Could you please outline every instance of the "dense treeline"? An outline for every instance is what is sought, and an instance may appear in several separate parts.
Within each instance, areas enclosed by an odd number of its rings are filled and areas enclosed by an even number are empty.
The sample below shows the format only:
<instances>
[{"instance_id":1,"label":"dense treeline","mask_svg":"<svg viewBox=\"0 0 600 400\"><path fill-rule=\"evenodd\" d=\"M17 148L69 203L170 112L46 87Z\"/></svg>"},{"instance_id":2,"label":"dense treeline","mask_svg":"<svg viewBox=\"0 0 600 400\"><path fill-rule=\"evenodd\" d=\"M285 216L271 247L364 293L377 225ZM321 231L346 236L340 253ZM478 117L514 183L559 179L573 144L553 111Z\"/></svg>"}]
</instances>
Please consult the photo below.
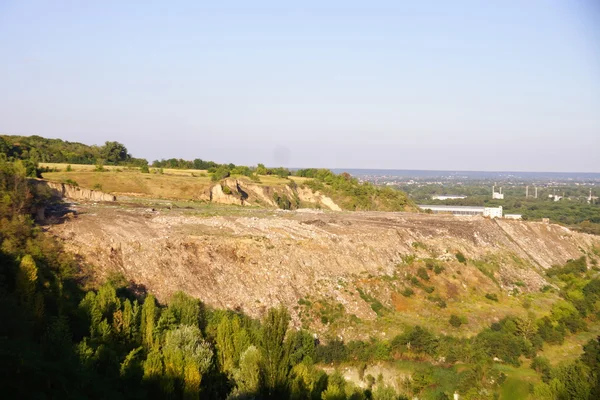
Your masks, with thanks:
<instances>
[{"instance_id":1,"label":"dense treeline","mask_svg":"<svg viewBox=\"0 0 600 400\"><path fill-rule=\"evenodd\" d=\"M258 175L274 175L285 178L293 174L286 168L281 167L273 168L268 168L259 163L257 167L252 167L236 165L232 163L226 164L219 164L212 161L205 161L200 159L188 160L171 158L173 159L169 159L157 160L152 163L152 167L159 168L188 169L193 169L206 170L215 176L217 180L226 178L231 175L241 175L251 177Z\"/></svg>"},{"instance_id":2,"label":"dense treeline","mask_svg":"<svg viewBox=\"0 0 600 400\"><path fill-rule=\"evenodd\" d=\"M215 168L221 165L211 161L207 161L200 159L189 160L170 158L172 159L168 159L156 160L152 163L152 167L159 168L184 169L193 169L206 170L210 168Z\"/></svg>"},{"instance_id":3,"label":"dense treeline","mask_svg":"<svg viewBox=\"0 0 600 400\"><path fill-rule=\"evenodd\" d=\"M30 162L37 165L38 162L55 163L94 164L129 165L136 166L147 165L147 161L143 159L133 158L122 143L108 141L102 146L91 146L75 142L64 141L60 139L49 139L38 136L0 136L0 152L7 160L21 160Z\"/></svg>"},{"instance_id":4,"label":"dense treeline","mask_svg":"<svg viewBox=\"0 0 600 400\"><path fill-rule=\"evenodd\" d=\"M593 193L597 191L594 185L594 181L587 182L580 184L576 184L565 182L554 184L547 183L537 184L533 182L521 182L517 184L509 182L497 182L490 180L464 180L451 181L447 178L438 178L447 182L442 183L432 183L434 182L411 184L406 184L399 186L400 189L410 194L415 200L420 202L430 200L433 195L458 195L491 200L493 187L498 192L501 187L506 199L526 200L526 186L529 186L529 200L532 200L537 186L538 200L544 200L549 198L549 195L559 195L572 200L584 202L588 200L589 190L593 188Z\"/></svg>"}]
</instances>

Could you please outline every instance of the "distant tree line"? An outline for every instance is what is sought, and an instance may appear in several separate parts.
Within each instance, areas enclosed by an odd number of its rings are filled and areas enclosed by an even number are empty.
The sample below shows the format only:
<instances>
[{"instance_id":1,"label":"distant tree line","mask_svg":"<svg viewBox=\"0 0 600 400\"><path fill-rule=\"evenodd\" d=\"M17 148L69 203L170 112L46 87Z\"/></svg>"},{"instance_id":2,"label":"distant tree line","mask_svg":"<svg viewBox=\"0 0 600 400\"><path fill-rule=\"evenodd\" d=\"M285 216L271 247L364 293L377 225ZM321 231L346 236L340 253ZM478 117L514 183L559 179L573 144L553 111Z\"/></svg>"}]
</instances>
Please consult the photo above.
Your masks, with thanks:
<instances>
[{"instance_id":1,"label":"distant tree line","mask_svg":"<svg viewBox=\"0 0 600 400\"><path fill-rule=\"evenodd\" d=\"M86 145L81 143L65 141L58 139L49 139L38 136L0 136L0 153L6 160L20 160L30 162L36 165L41 162L52 163L87 164L96 164L100 163L114 165L129 165L136 166L147 165L147 161L143 159L133 158L123 144L115 141L107 141L103 146Z\"/></svg>"},{"instance_id":2,"label":"distant tree line","mask_svg":"<svg viewBox=\"0 0 600 400\"><path fill-rule=\"evenodd\" d=\"M172 158L170 159L155 160L152 164L152 167L159 168L184 169L192 169L207 170L211 168L216 168L222 165L211 161L207 161L200 159L188 160Z\"/></svg>"}]
</instances>

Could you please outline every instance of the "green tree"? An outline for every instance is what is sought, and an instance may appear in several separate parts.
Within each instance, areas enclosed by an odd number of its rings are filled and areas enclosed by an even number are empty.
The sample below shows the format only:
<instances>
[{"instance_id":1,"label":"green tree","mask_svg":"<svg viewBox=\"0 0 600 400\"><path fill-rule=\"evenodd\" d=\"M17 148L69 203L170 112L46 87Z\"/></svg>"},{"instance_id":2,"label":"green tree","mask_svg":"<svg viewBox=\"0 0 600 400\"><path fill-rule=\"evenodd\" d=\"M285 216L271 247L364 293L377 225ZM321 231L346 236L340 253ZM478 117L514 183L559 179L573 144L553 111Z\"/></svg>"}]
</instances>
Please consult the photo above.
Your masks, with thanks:
<instances>
[{"instance_id":1,"label":"green tree","mask_svg":"<svg viewBox=\"0 0 600 400\"><path fill-rule=\"evenodd\" d=\"M259 163L255 171L257 175L266 175L267 173L267 169L264 164Z\"/></svg>"},{"instance_id":2,"label":"green tree","mask_svg":"<svg viewBox=\"0 0 600 400\"><path fill-rule=\"evenodd\" d=\"M291 376L290 392L292 400L315 399L321 399L321 394L327 387L327 375L321 370L307 363L303 362L292 367Z\"/></svg>"},{"instance_id":3,"label":"green tree","mask_svg":"<svg viewBox=\"0 0 600 400\"><path fill-rule=\"evenodd\" d=\"M126 380L131 383L138 382L142 376L144 372L140 362L143 351L143 347L139 347L130 351L125 358L120 367L120 375Z\"/></svg>"},{"instance_id":4,"label":"green tree","mask_svg":"<svg viewBox=\"0 0 600 400\"><path fill-rule=\"evenodd\" d=\"M234 371L234 378L237 388L237 393L240 395L250 395L259 393L261 385L261 366L263 362L261 352L254 346L249 346L242 354L239 361L239 368Z\"/></svg>"},{"instance_id":5,"label":"green tree","mask_svg":"<svg viewBox=\"0 0 600 400\"><path fill-rule=\"evenodd\" d=\"M37 316L41 318L43 311L43 298L39 296L36 296L36 290L38 279L38 269L32 255L25 255L20 262L15 281L15 287L22 305L30 314L38 314Z\"/></svg>"},{"instance_id":6,"label":"green tree","mask_svg":"<svg viewBox=\"0 0 600 400\"><path fill-rule=\"evenodd\" d=\"M0 154L3 154L5 159L9 157L11 152L10 149L10 147L4 138L0 137Z\"/></svg>"},{"instance_id":7,"label":"green tree","mask_svg":"<svg viewBox=\"0 0 600 400\"><path fill-rule=\"evenodd\" d=\"M163 359L162 354L157 347L151 349L146 358L143 364L144 378L145 380L154 381L158 382L163 375L164 368L163 363Z\"/></svg>"},{"instance_id":8,"label":"green tree","mask_svg":"<svg viewBox=\"0 0 600 400\"><path fill-rule=\"evenodd\" d=\"M270 309L263 321L260 338L261 340L261 347L264 357L265 388L269 397L277 398L284 397L287 392L287 377L290 369L289 360L289 355L284 342L290 319L290 316L285 308L281 307L277 309Z\"/></svg>"},{"instance_id":9,"label":"green tree","mask_svg":"<svg viewBox=\"0 0 600 400\"><path fill-rule=\"evenodd\" d=\"M178 290L172 297L169 304L169 307L172 311L178 324L198 326L200 319L200 302L192 297Z\"/></svg>"},{"instance_id":10,"label":"green tree","mask_svg":"<svg viewBox=\"0 0 600 400\"><path fill-rule=\"evenodd\" d=\"M128 161L131 157L126 148L122 143L116 142L107 141L104 146L101 147L100 151L101 155L107 162L115 165L121 162Z\"/></svg>"},{"instance_id":11,"label":"green tree","mask_svg":"<svg viewBox=\"0 0 600 400\"><path fill-rule=\"evenodd\" d=\"M559 399L588 399L591 391L589 368L579 361L569 364L560 364L553 373L554 378L558 380L561 384L556 392Z\"/></svg>"},{"instance_id":12,"label":"green tree","mask_svg":"<svg viewBox=\"0 0 600 400\"><path fill-rule=\"evenodd\" d=\"M155 299L153 295L148 295L145 300L142 307L141 320L141 326L142 342L147 349L153 348L154 343L154 332L156 313L156 306Z\"/></svg>"},{"instance_id":13,"label":"green tree","mask_svg":"<svg viewBox=\"0 0 600 400\"><path fill-rule=\"evenodd\" d=\"M330 375L328 379L327 389L323 392L321 396L322 400L346 400L346 395L345 391L346 387L346 382L342 375L337 371L336 371Z\"/></svg>"},{"instance_id":14,"label":"green tree","mask_svg":"<svg viewBox=\"0 0 600 400\"><path fill-rule=\"evenodd\" d=\"M286 340L286 344L288 348L289 360L291 365L293 366L302 362L306 362L310 364L314 362L316 357L315 348L315 340L311 334L304 330L299 330L291 333Z\"/></svg>"},{"instance_id":15,"label":"green tree","mask_svg":"<svg viewBox=\"0 0 600 400\"><path fill-rule=\"evenodd\" d=\"M234 358L235 349L234 342L234 334L231 322L228 316L226 314L221 320L217 327L216 344L218 359L221 367L224 372L231 373L235 367Z\"/></svg>"},{"instance_id":16,"label":"green tree","mask_svg":"<svg viewBox=\"0 0 600 400\"><path fill-rule=\"evenodd\" d=\"M183 382L182 391L185 399L194 399L198 398L202 377L208 370L212 362L213 352L208 343L203 340L200 329L196 326L191 326L181 325L177 329L167 332L163 349L163 354L165 362L165 370L168 376Z\"/></svg>"},{"instance_id":17,"label":"green tree","mask_svg":"<svg viewBox=\"0 0 600 400\"><path fill-rule=\"evenodd\" d=\"M380 384L376 386L375 390L373 390L372 395L372 399L375 400L396 400L398 396L396 392L393 387L382 384Z\"/></svg>"}]
</instances>

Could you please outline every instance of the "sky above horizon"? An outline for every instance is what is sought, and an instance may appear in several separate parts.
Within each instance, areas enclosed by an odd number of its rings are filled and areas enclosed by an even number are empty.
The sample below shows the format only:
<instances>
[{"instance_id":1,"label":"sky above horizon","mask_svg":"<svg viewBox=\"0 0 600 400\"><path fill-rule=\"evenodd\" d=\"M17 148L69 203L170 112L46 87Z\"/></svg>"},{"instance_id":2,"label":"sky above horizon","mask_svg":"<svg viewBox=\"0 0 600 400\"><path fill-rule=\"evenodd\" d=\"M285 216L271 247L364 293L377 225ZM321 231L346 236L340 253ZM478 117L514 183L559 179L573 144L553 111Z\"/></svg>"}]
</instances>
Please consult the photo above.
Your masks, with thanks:
<instances>
[{"instance_id":1,"label":"sky above horizon","mask_svg":"<svg viewBox=\"0 0 600 400\"><path fill-rule=\"evenodd\" d=\"M600 172L600 5L596 0L466 1L204 1L60 1L0 0L0 133L51 137L97 145L111 139L124 143L133 155L151 160L163 158L204 159L237 164L300 167L464 170Z\"/></svg>"}]
</instances>

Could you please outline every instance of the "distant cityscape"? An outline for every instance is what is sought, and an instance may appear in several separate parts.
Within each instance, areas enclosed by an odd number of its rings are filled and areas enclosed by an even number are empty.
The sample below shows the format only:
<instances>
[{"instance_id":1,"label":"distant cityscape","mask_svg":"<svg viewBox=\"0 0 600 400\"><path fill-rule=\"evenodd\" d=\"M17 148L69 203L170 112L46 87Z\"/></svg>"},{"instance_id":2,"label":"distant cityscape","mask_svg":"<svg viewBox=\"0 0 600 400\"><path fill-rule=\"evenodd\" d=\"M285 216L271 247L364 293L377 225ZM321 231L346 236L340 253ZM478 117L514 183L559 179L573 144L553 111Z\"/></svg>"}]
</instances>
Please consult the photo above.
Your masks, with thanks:
<instances>
[{"instance_id":1,"label":"distant cityscape","mask_svg":"<svg viewBox=\"0 0 600 400\"><path fill-rule=\"evenodd\" d=\"M600 173L582 172L531 172L457 171L423 170L397 170L375 169L351 169L332 169L332 171L337 173L346 172L362 180L380 183L401 184L424 182L436 183L481 180L495 181L524 182L566 183L573 184L577 182L582 183L590 183L600 184Z\"/></svg>"}]
</instances>

